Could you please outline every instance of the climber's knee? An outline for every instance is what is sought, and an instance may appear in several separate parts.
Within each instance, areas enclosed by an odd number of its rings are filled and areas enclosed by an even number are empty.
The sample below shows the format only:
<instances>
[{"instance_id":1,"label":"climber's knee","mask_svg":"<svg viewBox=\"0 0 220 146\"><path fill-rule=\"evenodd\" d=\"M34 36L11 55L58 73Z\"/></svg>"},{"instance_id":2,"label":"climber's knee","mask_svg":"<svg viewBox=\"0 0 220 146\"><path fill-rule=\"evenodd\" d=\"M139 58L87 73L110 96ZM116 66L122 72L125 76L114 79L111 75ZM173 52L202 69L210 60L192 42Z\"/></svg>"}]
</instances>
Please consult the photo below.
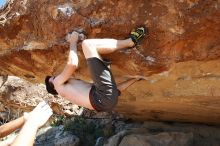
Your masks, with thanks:
<instances>
[{"instance_id":1,"label":"climber's knee","mask_svg":"<svg viewBox=\"0 0 220 146\"><path fill-rule=\"evenodd\" d=\"M83 41L82 44L83 53L84 53L86 59L89 58L95 57L100 58L101 58L97 51L97 49L94 44L93 45L90 39L87 39Z\"/></svg>"}]
</instances>

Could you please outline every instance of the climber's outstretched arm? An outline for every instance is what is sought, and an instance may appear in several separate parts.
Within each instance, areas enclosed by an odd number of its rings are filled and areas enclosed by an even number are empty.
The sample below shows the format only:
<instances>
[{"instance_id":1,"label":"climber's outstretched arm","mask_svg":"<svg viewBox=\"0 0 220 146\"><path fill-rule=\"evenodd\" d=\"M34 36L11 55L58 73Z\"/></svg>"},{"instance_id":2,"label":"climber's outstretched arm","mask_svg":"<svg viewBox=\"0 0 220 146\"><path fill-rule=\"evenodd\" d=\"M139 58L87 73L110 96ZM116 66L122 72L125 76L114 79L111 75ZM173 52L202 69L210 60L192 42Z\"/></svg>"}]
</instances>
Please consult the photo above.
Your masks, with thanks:
<instances>
[{"instance_id":1,"label":"climber's outstretched arm","mask_svg":"<svg viewBox=\"0 0 220 146\"><path fill-rule=\"evenodd\" d=\"M137 81L141 79L134 78L132 78L127 80L123 82L122 82L117 85L118 90L123 91L131 85Z\"/></svg>"},{"instance_id":2,"label":"climber's outstretched arm","mask_svg":"<svg viewBox=\"0 0 220 146\"><path fill-rule=\"evenodd\" d=\"M64 69L61 74L60 74L54 79L54 83L55 87L58 86L62 85L63 84L70 78L77 68L78 66L78 61L77 48L77 44L79 36L80 35L76 32L71 33L73 34L69 34L69 37L67 38L70 44L70 50L67 63Z\"/></svg>"}]
</instances>

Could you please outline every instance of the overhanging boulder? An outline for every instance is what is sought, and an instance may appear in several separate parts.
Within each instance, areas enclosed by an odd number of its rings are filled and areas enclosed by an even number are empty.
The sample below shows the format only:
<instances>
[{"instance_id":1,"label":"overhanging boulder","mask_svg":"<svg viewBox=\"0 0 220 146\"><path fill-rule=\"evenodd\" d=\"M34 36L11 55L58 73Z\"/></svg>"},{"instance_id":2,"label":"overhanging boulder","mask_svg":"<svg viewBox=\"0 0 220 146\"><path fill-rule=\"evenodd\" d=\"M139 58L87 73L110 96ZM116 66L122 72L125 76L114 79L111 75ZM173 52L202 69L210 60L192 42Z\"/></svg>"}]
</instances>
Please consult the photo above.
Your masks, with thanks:
<instances>
[{"instance_id":1,"label":"overhanging boulder","mask_svg":"<svg viewBox=\"0 0 220 146\"><path fill-rule=\"evenodd\" d=\"M108 0L104 1L100 0L96 1L88 0L75 1L65 0L54 1L42 0L11 0L0 12L0 75L13 75L18 76L33 82L43 82L45 75L52 74L58 74L63 68L66 61L68 50L68 45L64 39L66 34L73 30L83 31L87 33L87 38L111 38L122 39L127 37L131 29L139 25L143 25L148 26L150 34L142 43L138 49L132 49L118 52L105 56L112 60L112 70L117 82L124 80L130 77L141 77L145 79L135 83L125 92L121 96L116 110L132 118L144 120L149 119L154 120L211 123L220 124L220 79L220 67L219 63L220 49L220 2L209 0L205 1L195 0L154 1L140 0L136 1L126 0ZM86 63L79 43L79 48L80 66L75 75L76 78L84 79L89 81L88 73Z\"/></svg>"}]
</instances>

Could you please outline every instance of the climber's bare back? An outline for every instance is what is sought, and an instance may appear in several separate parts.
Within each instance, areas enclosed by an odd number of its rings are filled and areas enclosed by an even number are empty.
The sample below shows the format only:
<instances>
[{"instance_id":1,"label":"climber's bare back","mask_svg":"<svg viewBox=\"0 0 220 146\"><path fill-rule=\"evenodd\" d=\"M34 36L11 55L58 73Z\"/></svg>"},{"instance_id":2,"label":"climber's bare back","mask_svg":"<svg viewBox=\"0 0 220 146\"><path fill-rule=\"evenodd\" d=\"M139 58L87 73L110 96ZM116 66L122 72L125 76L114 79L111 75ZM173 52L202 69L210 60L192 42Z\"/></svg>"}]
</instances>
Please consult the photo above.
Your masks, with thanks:
<instances>
[{"instance_id":1,"label":"climber's bare back","mask_svg":"<svg viewBox=\"0 0 220 146\"><path fill-rule=\"evenodd\" d=\"M63 84L57 88L56 89L57 92L66 99L77 105L86 107L90 109L94 109L93 108L90 103L89 97L89 93L91 89L92 84L86 82L81 80L73 79L75 78L71 78L64 84Z\"/></svg>"}]
</instances>

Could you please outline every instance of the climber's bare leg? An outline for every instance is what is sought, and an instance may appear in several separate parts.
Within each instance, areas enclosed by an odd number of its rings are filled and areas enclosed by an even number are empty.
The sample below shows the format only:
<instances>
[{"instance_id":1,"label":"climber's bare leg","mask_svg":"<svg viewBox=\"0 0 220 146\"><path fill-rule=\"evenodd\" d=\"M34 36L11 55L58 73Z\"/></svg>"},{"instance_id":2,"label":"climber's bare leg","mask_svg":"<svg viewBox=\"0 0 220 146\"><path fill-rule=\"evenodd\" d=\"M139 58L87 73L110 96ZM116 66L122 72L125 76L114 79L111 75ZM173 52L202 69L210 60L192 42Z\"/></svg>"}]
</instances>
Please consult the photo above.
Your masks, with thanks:
<instances>
[{"instance_id":1,"label":"climber's bare leg","mask_svg":"<svg viewBox=\"0 0 220 146\"><path fill-rule=\"evenodd\" d=\"M130 47L134 46L134 45L133 41L129 38L124 40L108 39L87 39L83 41L82 46L84 54L86 58L96 57L101 59L100 55L98 54L106 54L114 52L114 51Z\"/></svg>"},{"instance_id":2,"label":"climber's bare leg","mask_svg":"<svg viewBox=\"0 0 220 146\"><path fill-rule=\"evenodd\" d=\"M114 51L130 47L134 46L134 45L133 41L129 38L129 39L122 40L110 39L88 39L83 41L82 46L84 54L86 58L86 59L94 57L101 59L100 53L101 54L106 54L114 52ZM120 91L122 91L129 87L131 85L139 79L135 78L132 78L118 84L117 86Z\"/></svg>"},{"instance_id":3,"label":"climber's bare leg","mask_svg":"<svg viewBox=\"0 0 220 146\"><path fill-rule=\"evenodd\" d=\"M141 80L137 78L132 78L130 79L129 79L118 84L117 85L118 90L123 91L129 87L130 86L137 81Z\"/></svg>"}]
</instances>

